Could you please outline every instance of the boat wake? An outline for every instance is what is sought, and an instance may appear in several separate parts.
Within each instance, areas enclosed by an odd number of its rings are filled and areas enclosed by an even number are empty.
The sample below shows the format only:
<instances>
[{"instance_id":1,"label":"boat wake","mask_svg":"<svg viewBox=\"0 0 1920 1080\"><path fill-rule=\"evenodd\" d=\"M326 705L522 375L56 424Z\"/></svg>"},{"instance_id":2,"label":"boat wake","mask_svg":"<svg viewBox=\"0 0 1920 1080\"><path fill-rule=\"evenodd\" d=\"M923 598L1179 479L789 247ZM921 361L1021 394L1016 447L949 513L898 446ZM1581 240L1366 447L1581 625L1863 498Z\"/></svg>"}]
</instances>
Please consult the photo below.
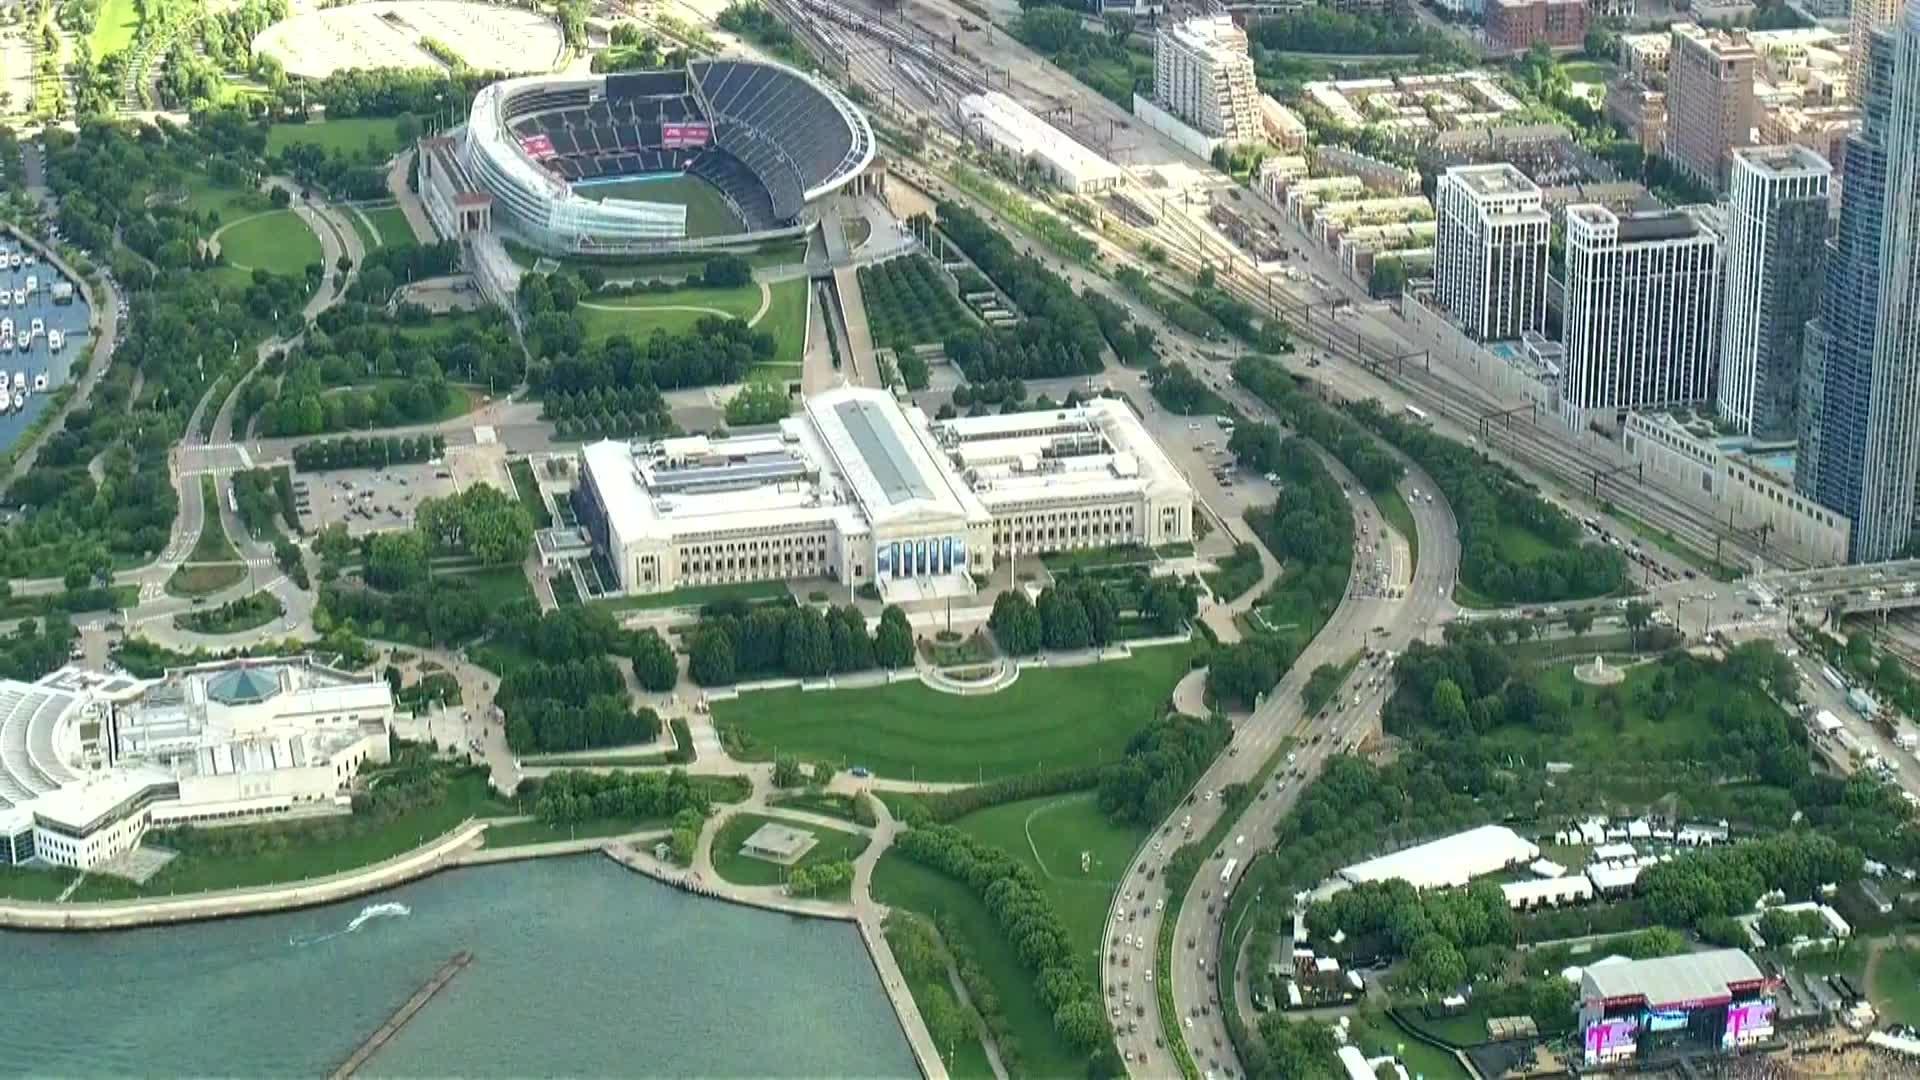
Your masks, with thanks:
<instances>
[{"instance_id":1,"label":"boat wake","mask_svg":"<svg viewBox=\"0 0 1920 1080\"><path fill-rule=\"evenodd\" d=\"M368 923L377 919L409 916L412 912L406 905L394 902L385 902L367 906L355 916L345 928L331 933L308 938L289 938L289 946L302 947L323 943L356 932Z\"/></svg>"}]
</instances>

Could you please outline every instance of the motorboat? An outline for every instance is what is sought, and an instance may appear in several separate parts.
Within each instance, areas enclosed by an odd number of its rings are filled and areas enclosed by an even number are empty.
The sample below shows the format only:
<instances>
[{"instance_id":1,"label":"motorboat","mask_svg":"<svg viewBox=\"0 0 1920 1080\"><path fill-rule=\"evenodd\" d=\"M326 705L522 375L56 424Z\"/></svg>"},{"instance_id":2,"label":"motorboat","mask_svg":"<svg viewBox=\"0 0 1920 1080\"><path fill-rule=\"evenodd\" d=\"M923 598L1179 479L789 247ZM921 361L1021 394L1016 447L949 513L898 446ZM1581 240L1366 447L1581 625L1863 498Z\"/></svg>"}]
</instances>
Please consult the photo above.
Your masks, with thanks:
<instances>
[{"instance_id":1,"label":"motorboat","mask_svg":"<svg viewBox=\"0 0 1920 1080\"><path fill-rule=\"evenodd\" d=\"M26 302L26 296L24 288L17 288L13 290L13 304L17 307L24 307Z\"/></svg>"},{"instance_id":2,"label":"motorboat","mask_svg":"<svg viewBox=\"0 0 1920 1080\"><path fill-rule=\"evenodd\" d=\"M40 318L33 318L30 323L30 329L29 336L36 336L44 333L45 329L44 320Z\"/></svg>"},{"instance_id":3,"label":"motorboat","mask_svg":"<svg viewBox=\"0 0 1920 1080\"><path fill-rule=\"evenodd\" d=\"M9 258L9 268L16 271L22 268L24 264L24 256L19 252L13 252Z\"/></svg>"},{"instance_id":4,"label":"motorboat","mask_svg":"<svg viewBox=\"0 0 1920 1080\"><path fill-rule=\"evenodd\" d=\"M58 329L52 329L47 332L48 344L51 351L58 352L63 348L64 342L64 332Z\"/></svg>"},{"instance_id":5,"label":"motorboat","mask_svg":"<svg viewBox=\"0 0 1920 1080\"><path fill-rule=\"evenodd\" d=\"M39 287L39 282L36 275L29 274L26 278L25 290L29 296L37 295Z\"/></svg>"},{"instance_id":6,"label":"motorboat","mask_svg":"<svg viewBox=\"0 0 1920 1080\"><path fill-rule=\"evenodd\" d=\"M13 401L10 391L4 387L0 387L0 413L12 411Z\"/></svg>"},{"instance_id":7,"label":"motorboat","mask_svg":"<svg viewBox=\"0 0 1920 1080\"><path fill-rule=\"evenodd\" d=\"M25 370L14 372L12 384L16 394L24 390L27 384L27 375Z\"/></svg>"},{"instance_id":8,"label":"motorboat","mask_svg":"<svg viewBox=\"0 0 1920 1080\"><path fill-rule=\"evenodd\" d=\"M17 344L18 351L24 354L30 351L32 343L32 338L30 334L19 338Z\"/></svg>"},{"instance_id":9,"label":"motorboat","mask_svg":"<svg viewBox=\"0 0 1920 1080\"><path fill-rule=\"evenodd\" d=\"M33 388L35 392L44 392L48 389L49 383L49 376L43 371L36 374L33 381Z\"/></svg>"}]
</instances>

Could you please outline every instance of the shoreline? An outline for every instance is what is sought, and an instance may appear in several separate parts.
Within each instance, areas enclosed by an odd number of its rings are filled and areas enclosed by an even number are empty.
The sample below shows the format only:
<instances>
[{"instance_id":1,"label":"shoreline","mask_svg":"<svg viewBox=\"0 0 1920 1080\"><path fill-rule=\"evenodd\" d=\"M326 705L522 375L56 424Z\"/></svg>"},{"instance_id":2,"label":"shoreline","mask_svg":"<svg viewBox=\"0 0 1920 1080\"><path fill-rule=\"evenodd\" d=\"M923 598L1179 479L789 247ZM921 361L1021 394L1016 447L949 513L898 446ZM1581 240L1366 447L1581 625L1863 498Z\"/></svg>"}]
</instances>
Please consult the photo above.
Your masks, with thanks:
<instances>
[{"instance_id":1,"label":"shoreline","mask_svg":"<svg viewBox=\"0 0 1920 1080\"><path fill-rule=\"evenodd\" d=\"M945 1078L944 1062L915 1033L925 1027L909 994L887 975L893 961L884 941L850 904L750 895L724 883L715 887L657 862L636 846L666 835L657 831L491 849L469 846L484 836L490 822L470 821L425 846L364 871L351 871L331 879L251 890L162 899L70 904L0 900L0 930L28 933L98 934L281 913L350 900L420 881L448 870L598 853L618 866L661 885L702 898L768 913L853 924L857 928L865 953L923 1078Z\"/></svg>"}]
</instances>

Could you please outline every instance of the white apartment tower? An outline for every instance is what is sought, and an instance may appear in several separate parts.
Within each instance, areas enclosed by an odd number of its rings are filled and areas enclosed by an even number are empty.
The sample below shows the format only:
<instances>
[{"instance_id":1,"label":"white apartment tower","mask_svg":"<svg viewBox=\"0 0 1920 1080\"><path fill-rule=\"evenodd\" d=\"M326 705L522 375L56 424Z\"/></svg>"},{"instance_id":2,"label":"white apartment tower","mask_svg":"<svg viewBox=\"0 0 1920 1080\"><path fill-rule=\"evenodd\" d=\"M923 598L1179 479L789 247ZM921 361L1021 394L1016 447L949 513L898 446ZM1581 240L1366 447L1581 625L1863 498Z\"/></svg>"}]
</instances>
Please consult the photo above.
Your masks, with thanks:
<instances>
[{"instance_id":1,"label":"white apartment tower","mask_svg":"<svg viewBox=\"0 0 1920 1080\"><path fill-rule=\"evenodd\" d=\"M1154 103L1202 133L1232 143L1258 142L1262 137L1258 90L1246 35L1226 14L1193 18L1163 26L1156 39Z\"/></svg>"},{"instance_id":2,"label":"white apartment tower","mask_svg":"<svg viewBox=\"0 0 1920 1080\"><path fill-rule=\"evenodd\" d=\"M1793 438L1797 429L1799 387L1805 323L1819 315L1819 284L1823 276L1831 167L1819 154L1802 146L1790 145L1738 148L1732 150L1716 404L1721 417L1745 433L1767 438Z\"/></svg>"},{"instance_id":3,"label":"white apartment tower","mask_svg":"<svg viewBox=\"0 0 1920 1080\"><path fill-rule=\"evenodd\" d=\"M1693 207L1621 216L1597 204L1577 204L1566 208L1567 257L1563 304L1565 367L1561 388L1563 410L1569 423L1580 424L1588 417L1609 418L1633 409L1702 401L1710 398L1715 371L1722 253L1721 224L1711 207Z\"/></svg>"},{"instance_id":4,"label":"white apartment tower","mask_svg":"<svg viewBox=\"0 0 1920 1080\"><path fill-rule=\"evenodd\" d=\"M1438 213L1434 268L1436 297L1472 338L1482 341L1516 340L1526 331L1543 331L1545 320L1545 294L1551 216L1543 209L1541 189L1510 163L1450 167L1438 181L1435 201Z\"/></svg>"}]
</instances>

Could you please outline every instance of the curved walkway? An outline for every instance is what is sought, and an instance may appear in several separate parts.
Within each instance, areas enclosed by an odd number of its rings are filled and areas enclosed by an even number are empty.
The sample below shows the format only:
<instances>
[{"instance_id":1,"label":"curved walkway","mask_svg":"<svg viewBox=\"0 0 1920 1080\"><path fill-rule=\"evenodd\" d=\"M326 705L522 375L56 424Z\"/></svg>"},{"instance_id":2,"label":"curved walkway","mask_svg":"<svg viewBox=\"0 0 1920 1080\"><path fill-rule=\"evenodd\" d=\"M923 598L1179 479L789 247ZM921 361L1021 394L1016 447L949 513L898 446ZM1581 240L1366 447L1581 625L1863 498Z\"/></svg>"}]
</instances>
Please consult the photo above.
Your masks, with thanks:
<instances>
[{"instance_id":1,"label":"curved walkway","mask_svg":"<svg viewBox=\"0 0 1920 1080\"><path fill-rule=\"evenodd\" d=\"M477 843L488 823L471 821L427 845L372 866L299 883L224 891L179 898L88 903L47 903L0 901L0 927L27 930L101 930L178 923L288 910L330 903L384 890L430 875L460 862L462 852Z\"/></svg>"},{"instance_id":2,"label":"curved walkway","mask_svg":"<svg viewBox=\"0 0 1920 1080\"><path fill-rule=\"evenodd\" d=\"M601 303L582 301L577 306L594 310L616 312L690 312L729 318L740 317L723 309L701 305L661 304L640 304L636 305ZM772 296L768 283L759 280L757 284L760 294L760 304L752 316L745 319L749 326L755 326L764 319L770 309Z\"/></svg>"}]
</instances>

